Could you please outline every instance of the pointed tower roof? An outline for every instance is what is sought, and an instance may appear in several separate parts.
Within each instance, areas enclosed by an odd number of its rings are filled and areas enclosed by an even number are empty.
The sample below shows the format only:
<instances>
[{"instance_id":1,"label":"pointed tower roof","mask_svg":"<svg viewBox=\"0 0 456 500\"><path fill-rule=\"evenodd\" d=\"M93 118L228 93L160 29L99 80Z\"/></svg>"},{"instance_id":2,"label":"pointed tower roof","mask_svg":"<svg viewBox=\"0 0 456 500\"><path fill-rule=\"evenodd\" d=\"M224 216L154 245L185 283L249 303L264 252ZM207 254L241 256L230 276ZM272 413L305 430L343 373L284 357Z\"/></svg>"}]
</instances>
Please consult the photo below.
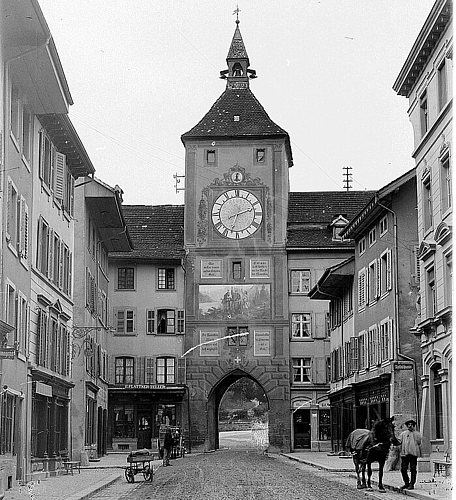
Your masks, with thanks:
<instances>
[{"instance_id":1,"label":"pointed tower roof","mask_svg":"<svg viewBox=\"0 0 456 500\"><path fill-rule=\"evenodd\" d=\"M251 91L249 87L249 80L256 77L256 71L249 69L249 60L239 28L239 22L237 18L235 31L227 57L228 70L221 71L221 78L227 80L227 85L225 90L197 125L181 136L182 142L192 138L204 139L231 138L259 139L267 137L272 138L285 138L290 167L293 163L290 140L287 132L272 121L263 107Z\"/></svg>"}]
</instances>

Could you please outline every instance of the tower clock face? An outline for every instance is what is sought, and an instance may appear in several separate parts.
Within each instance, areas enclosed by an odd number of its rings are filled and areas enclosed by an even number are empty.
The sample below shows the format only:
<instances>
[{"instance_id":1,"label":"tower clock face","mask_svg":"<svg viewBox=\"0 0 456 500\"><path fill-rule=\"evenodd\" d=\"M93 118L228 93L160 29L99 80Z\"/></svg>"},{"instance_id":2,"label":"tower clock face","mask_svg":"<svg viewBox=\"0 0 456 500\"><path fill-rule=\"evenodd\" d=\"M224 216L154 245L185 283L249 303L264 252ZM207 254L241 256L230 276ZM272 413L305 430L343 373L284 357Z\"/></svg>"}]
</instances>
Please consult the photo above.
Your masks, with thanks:
<instances>
[{"instance_id":1,"label":"tower clock face","mask_svg":"<svg viewBox=\"0 0 456 500\"><path fill-rule=\"evenodd\" d=\"M259 228L261 224L263 216L263 211L262 206L258 198L249 191L240 189L232 189L221 194L214 202L212 208L212 221L216 230L223 236L233 239L244 239L254 234Z\"/></svg>"}]
</instances>

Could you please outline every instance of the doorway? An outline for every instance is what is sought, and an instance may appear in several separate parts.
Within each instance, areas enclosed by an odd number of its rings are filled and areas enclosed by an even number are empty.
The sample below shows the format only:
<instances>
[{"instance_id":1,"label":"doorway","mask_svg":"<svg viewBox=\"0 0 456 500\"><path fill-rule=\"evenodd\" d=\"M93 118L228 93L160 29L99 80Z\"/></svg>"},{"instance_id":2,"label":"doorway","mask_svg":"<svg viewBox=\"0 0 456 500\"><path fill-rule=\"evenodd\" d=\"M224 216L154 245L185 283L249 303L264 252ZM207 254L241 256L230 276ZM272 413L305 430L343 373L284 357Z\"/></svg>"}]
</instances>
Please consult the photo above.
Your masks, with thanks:
<instances>
[{"instance_id":1,"label":"doorway","mask_svg":"<svg viewBox=\"0 0 456 500\"><path fill-rule=\"evenodd\" d=\"M293 416L294 432L294 449L311 449L311 430L310 409L299 409L294 412Z\"/></svg>"},{"instance_id":2,"label":"doorway","mask_svg":"<svg viewBox=\"0 0 456 500\"><path fill-rule=\"evenodd\" d=\"M152 421L151 423L152 418L149 412L145 413L141 412L142 413L138 413L138 437L137 446L139 450L144 448L151 449L152 427Z\"/></svg>"}]
</instances>

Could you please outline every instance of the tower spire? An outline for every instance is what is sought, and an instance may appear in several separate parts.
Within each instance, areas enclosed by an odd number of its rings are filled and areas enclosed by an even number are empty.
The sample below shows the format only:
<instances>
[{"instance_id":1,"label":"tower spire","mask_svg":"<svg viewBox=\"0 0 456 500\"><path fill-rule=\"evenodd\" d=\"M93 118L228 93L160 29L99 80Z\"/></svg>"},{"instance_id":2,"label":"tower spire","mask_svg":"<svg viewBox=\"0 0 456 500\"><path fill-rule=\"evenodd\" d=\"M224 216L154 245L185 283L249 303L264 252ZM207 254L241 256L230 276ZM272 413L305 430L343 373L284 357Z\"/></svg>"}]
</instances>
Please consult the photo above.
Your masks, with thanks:
<instances>
[{"instance_id":1,"label":"tower spire","mask_svg":"<svg viewBox=\"0 0 456 500\"><path fill-rule=\"evenodd\" d=\"M220 78L227 79L227 88L248 88L250 79L256 78L256 71L249 68L250 63L241 34L239 26L239 14L240 10L238 5L232 15L236 14L236 27L226 60L227 61L228 69L220 72Z\"/></svg>"}]
</instances>

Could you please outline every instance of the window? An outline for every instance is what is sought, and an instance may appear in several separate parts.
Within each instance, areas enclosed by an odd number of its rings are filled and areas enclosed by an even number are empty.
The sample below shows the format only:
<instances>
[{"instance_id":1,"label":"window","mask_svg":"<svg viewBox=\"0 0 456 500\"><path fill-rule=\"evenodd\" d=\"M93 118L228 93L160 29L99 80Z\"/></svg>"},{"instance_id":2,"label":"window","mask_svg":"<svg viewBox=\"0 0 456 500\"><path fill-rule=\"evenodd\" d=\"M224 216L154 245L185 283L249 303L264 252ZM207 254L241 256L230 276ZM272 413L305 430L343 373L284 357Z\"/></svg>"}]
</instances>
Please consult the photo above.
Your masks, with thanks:
<instances>
[{"instance_id":1,"label":"window","mask_svg":"<svg viewBox=\"0 0 456 500\"><path fill-rule=\"evenodd\" d=\"M376 366L379 362L379 356L378 358L379 351L378 332L377 325L374 325L369 328L368 335L368 341L369 363L370 367Z\"/></svg>"},{"instance_id":2,"label":"window","mask_svg":"<svg viewBox=\"0 0 456 500\"><path fill-rule=\"evenodd\" d=\"M426 90L420 97L420 115L421 131L421 135L424 136L428 129L429 124L428 121L428 108L427 95Z\"/></svg>"},{"instance_id":3,"label":"window","mask_svg":"<svg viewBox=\"0 0 456 500\"><path fill-rule=\"evenodd\" d=\"M343 307L343 315L344 319L351 315L353 312L353 308L352 285L350 285L349 288L346 288L343 293L342 303Z\"/></svg>"},{"instance_id":4,"label":"window","mask_svg":"<svg viewBox=\"0 0 456 500\"><path fill-rule=\"evenodd\" d=\"M378 264L376 259L369 264L368 271L368 295L369 293L368 299L369 305L375 302L378 296L379 291L378 278Z\"/></svg>"},{"instance_id":5,"label":"window","mask_svg":"<svg viewBox=\"0 0 456 500\"><path fill-rule=\"evenodd\" d=\"M265 163L265 149L263 148L259 149L256 149L255 152L255 159L256 163Z\"/></svg>"},{"instance_id":6,"label":"window","mask_svg":"<svg viewBox=\"0 0 456 500\"><path fill-rule=\"evenodd\" d=\"M28 260L29 226L29 209L25 199L21 196L19 204L19 235L18 248L19 254L21 261L25 264Z\"/></svg>"},{"instance_id":7,"label":"window","mask_svg":"<svg viewBox=\"0 0 456 500\"><path fill-rule=\"evenodd\" d=\"M146 332L147 334L151 334L155 333L155 312L152 310L146 310Z\"/></svg>"},{"instance_id":8,"label":"window","mask_svg":"<svg viewBox=\"0 0 456 500\"><path fill-rule=\"evenodd\" d=\"M447 74L446 70L445 57L442 62L438 68L437 74L438 80L438 90L439 108L440 112L448 101L448 91Z\"/></svg>"},{"instance_id":9,"label":"window","mask_svg":"<svg viewBox=\"0 0 456 500\"><path fill-rule=\"evenodd\" d=\"M65 376L69 375L70 371L70 337L67 326L63 321L59 320L56 311L51 309L50 314L45 310L40 308L38 311L37 350L37 364L50 369Z\"/></svg>"},{"instance_id":10,"label":"window","mask_svg":"<svg viewBox=\"0 0 456 500\"><path fill-rule=\"evenodd\" d=\"M444 257L445 266L444 270L445 278L445 291L444 289L445 297L445 306L452 306L452 282L453 284L452 277L452 253Z\"/></svg>"},{"instance_id":11,"label":"window","mask_svg":"<svg viewBox=\"0 0 456 500\"><path fill-rule=\"evenodd\" d=\"M13 84L11 90L10 125L12 134L19 143L20 135L20 122L21 116L20 112L21 106L19 89Z\"/></svg>"},{"instance_id":12,"label":"window","mask_svg":"<svg viewBox=\"0 0 456 500\"><path fill-rule=\"evenodd\" d=\"M319 440L323 441L330 440L331 435L330 434L330 410L319 410Z\"/></svg>"},{"instance_id":13,"label":"window","mask_svg":"<svg viewBox=\"0 0 456 500\"><path fill-rule=\"evenodd\" d=\"M379 223L379 227L380 237L381 237L387 233L388 229L388 218L386 214L380 221Z\"/></svg>"},{"instance_id":14,"label":"window","mask_svg":"<svg viewBox=\"0 0 456 500\"><path fill-rule=\"evenodd\" d=\"M371 229L368 234L369 247L375 244L376 240L376 229L375 227Z\"/></svg>"},{"instance_id":15,"label":"window","mask_svg":"<svg viewBox=\"0 0 456 500\"><path fill-rule=\"evenodd\" d=\"M114 408L114 422L113 437L118 438L135 438L135 432L134 409L133 405L115 405Z\"/></svg>"},{"instance_id":16,"label":"window","mask_svg":"<svg viewBox=\"0 0 456 500\"><path fill-rule=\"evenodd\" d=\"M432 197L431 180L429 175L423 183L423 217L424 227L425 231L429 230L433 225L433 204Z\"/></svg>"},{"instance_id":17,"label":"window","mask_svg":"<svg viewBox=\"0 0 456 500\"><path fill-rule=\"evenodd\" d=\"M366 248L366 241L365 237L364 237L360 239L358 246L359 255L361 255L365 252Z\"/></svg>"},{"instance_id":18,"label":"window","mask_svg":"<svg viewBox=\"0 0 456 500\"><path fill-rule=\"evenodd\" d=\"M209 166L215 166L216 162L216 151L214 150L207 150L206 153L206 164Z\"/></svg>"},{"instance_id":19,"label":"window","mask_svg":"<svg viewBox=\"0 0 456 500\"><path fill-rule=\"evenodd\" d=\"M22 114L22 154L24 159L29 163L31 159L31 153L32 147L31 149L32 137L32 130L31 115L28 110L24 106Z\"/></svg>"},{"instance_id":20,"label":"window","mask_svg":"<svg viewBox=\"0 0 456 500\"><path fill-rule=\"evenodd\" d=\"M238 280L242 279L243 275L242 270L242 262L240 261L234 261L236 262L232 262L232 279L237 280Z\"/></svg>"},{"instance_id":21,"label":"window","mask_svg":"<svg viewBox=\"0 0 456 500\"><path fill-rule=\"evenodd\" d=\"M20 204L19 199L18 192L14 184L11 179L8 179L7 219L6 236L7 239L11 248L16 252L18 247L20 231L19 223L20 221Z\"/></svg>"},{"instance_id":22,"label":"window","mask_svg":"<svg viewBox=\"0 0 456 500\"><path fill-rule=\"evenodd\" d=\"M163 309L157 311L157 334L175 334L175 310L169 310Z\"/></svg>"},{"instance_id":23,"label":"window","mask_svg":"<svg viewBox=\"0 0 456 500\"><path fill-rule=\"evenodd\" d=\"M310 338L311 334L311 314L307 313L301 313L297 314L292 314L291 319L292 338Z\"/></svg>"},{"instance_id":24,"label":"window","mask_svg":"<svg viewBox=\"0 0 456 500\"><path fill-rule=\"evenodd\" d=\"M452 193L451 174L449 156L445 156L447 157L441 161L441 182L442 210L444 214L452 205Z\"/></svg>"},{"instance_id":25,"label":"window","mask_svg":"<svg viewBox=\"0 0 456 500\"><path fill-rule=\"evenodd\" d=\"M175 268L159 268L158 271L158 289L164 289L175 290Z\"/></svg>"},{"instance_id":26,"label":"window","mask_svg":"<svg viewBox=\"0 0 456 500\"><path fill-rule=\"evenodd\" d=\"M117 334L131 334L135 333L135 314L134 310L130 309L120 309L116 311L117 321L117 325L116 330Z\"/></svg>"},{"instance_id":27,"label":"window","mask_svg":"<svg viewBox=\"0 0 456 500\"><path fill-rule=\"evenodd\" d=\"M359 340L357 337L354 337L350 338L350 369L351 373L357 372L359 369Z\"/></svg>"},{"instance_id":28,"label":"window","mask_svg":"<svg viewBox=\"0 0 456 500\"><path fill-rule=\"evenodd\" d=\"M443 439L443 403L442 382L440 372L441 368L441 364L437 364L432 367L431 371L432 375L433 391L433 401L434 413L435 417L433 420L435 426L433 439Z\"/></svg>"},{"instance_id":29,"label":"window","mask_svg":"<svg viewBox=\"0 0 456 500\"><path fill-rule=\"evenodd\" d=\"M308 293L310 290L310 270L291 270L291 293Z\"/></svg>"},{"instance_id":30,"label":"window","mask_svg":"<svg viewBox=\"0 0 456 500\"><path fill-rule=\"evenodd\" d=\"M293 372L293 383L300 383L311 382L311 358L292 358Z\"/></svg>"},{"instance_id":31,"label":"window","mask_svg":"<svg viewBox=\"0 0 456 500\"><path fill-rule=\"evenodd\" d=\"M342 318L342 309L341 300L337 298L338 299L332 300L331 299L330 305L330 309L329 313L330 315L330 329L334 329L341 324Z\"/></svg>"},{"instance_id":32,"label":"window","mask_svg":"<svg viewBox=\"0 0 456 500\"><path fill-rule=\"evenodd\" d=\"M45 220L40 217L38 227L37 257L37 268L43 275L48 276L49 268L49 260L50 234L50 230L49 226Z\"/></svg>"},{"instance_id":33,"label":"window","mask_svg":"<svg viewBox=\"0 0 456 500\"><path fill-rule=\"evenodd\" d=\"M17 322L16 297L16 290L13 284L7 282L6 287L6 316L5 320L10 326L15 327L13 331L8 333L8 336L6 337L7 345L12 346L14 345L15 337L15 330L17 326ZM1 341L5 342L5 336Z\"/></svg>"},{"instance_id":34,"label":"window","mask_svg":"<svg viewBox=\"0 0 456 500\"><path fill-rule=\"evenodd\" d=\"M133 290L135 285L134 280L134 268L118 268L118 281L117 288L124 290Z\"/></svg>"},{"instance_id":35,"label":"window","mask_svg":"<svg viewBox=\"0 0 456 500\"><path fill-rule=\"evenodd\" d=\"M130 357L117 357L115 360L115 384L134 384L134 358Z\"/></svg>"},{"instance_id":36,"label":"window","mask_svg":"<svg viewBox=\"0 0 456 500\"><path fill-rule=\"evenodd\" d=\"M427 269L427 273L426 277L427 283L427 317L429 318L435 316L437 303L436 300L436 291L435 276L435 272L434 267L430 267L432 268Z\"/></svg>"},{"instance_id":37,"label":"window","mask_svg":"<svg viewBox=\"0 0 456 500\"><path fill-rule=\"evenodd\" d=\"M368 345L366 339L366 332L364 331L359 333L358 341L359 355L359 370L365 370L368 365Z\"/></svg>"},{"instance_id":38,"label":"window","mask_svg":"<svg viewBox=\"0 0 456 500\"><path fill-rule=\"evenodd\" d=\"M227 327L227 335L228 337L227 342L228 346L246 347L248 344L249 331L248 327Z\"/></svg>"},{"instance_id":39,"label":"window","mask_svg":"<svg viewBox=\"0 0 456 500\"><path fill-rule=\"evenodd\" d=\"M382 296L390 291L392 287L392 282L391 259L391 250L387 250L382 253L379 260L380 262L380 296Z\"/></svg>"},{"instance_id":40,"label":"window","mask_svg":"<svg viewBox=\"0 0 456 500\"><path fill-rule=\"evenodd\" d=\"M158 357L156 360L156 384L175 384L175 359L171 357Z\"/></svg>"},{"instance_id":41,"label":"window","mask_svg":"<svg viewBox=\"0 0 456 500\"><path fill-rule=\"evenodd\" d=\"M18 301L19 301L18 312L18 333L17 338L19 345L19 349L22 354L27 354L28 327L29 321L29 312L27 298L23 294L19 292Z\"/></svg>"},{"instance_id":42,"label":"window","mask_svg":"<svg viewBox=\"0 0 456 500\"><path fill-rule=\"evenodd\" d=\"M149 384L150 385L154 383L154 359L150 357L147 357L145 361L145 384Z\"/></svg>"},{"instance_id":43,"label":"window","mask_svg":"<svg viewBox=\"0 0 456 500\"><path fill-rule=\"evenodd\" d=\"M17 432L15 424L16 417L17 397L7 392L2 392L1 401L2 405L1 412L1 420L0 443L1 448L0 450L0 454L17 454L16 446Z\"/></svg>"},{"instance_id":44,"label":"window","mask_svg":"<svg viewBox=\"0 0 456 500\"><path fill-rule=\"evenodd\" d=\"M53 189L54 173L54 157L55 149L50 139L46 134L44 130L40 130L40 135L39 163L39 177L48 188Z\"/></svg>"},{"instance_id":45,"label":"window","mask_svg":"<svg viewBox=\"0 0 456 500\"><path fill-rule=\"evenodd\" d=\"M358 271L358 309L359 311L364 309L366 305L367 301L367 283L366 270L367 269L363 268Z\"/></svg>"},{"instance_id":46,"label":"window","mask_svg":"<svg viewBox=\"0 0 456 500\"><path fill-rule=\"evenodd\" d=\"M387 361L391 356L391 340L392 342L391 336L392 332L391 331L391 327L392 321L388 318L380 322L379 326L380 330L380 362Z\"/></svg>"}]
</instances>

